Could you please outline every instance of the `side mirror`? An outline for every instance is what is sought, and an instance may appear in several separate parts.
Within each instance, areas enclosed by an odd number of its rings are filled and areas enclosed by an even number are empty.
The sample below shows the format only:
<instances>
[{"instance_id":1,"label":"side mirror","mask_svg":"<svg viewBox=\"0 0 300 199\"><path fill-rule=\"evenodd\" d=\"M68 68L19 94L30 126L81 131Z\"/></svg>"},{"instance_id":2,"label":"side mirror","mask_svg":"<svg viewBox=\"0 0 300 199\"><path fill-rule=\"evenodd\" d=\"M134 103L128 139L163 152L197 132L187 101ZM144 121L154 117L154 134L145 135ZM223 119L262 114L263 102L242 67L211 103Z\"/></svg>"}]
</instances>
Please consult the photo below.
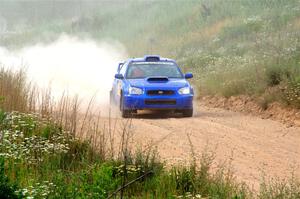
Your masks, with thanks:
<instances>
[{"instance_id":1,"label":"side mirror","mask_svg":"<svg viewBox=\"0 0 300 199\"><path fill-rule=\"evenodd\" d=\"M193 74L191 73L186 73L185 75L185 79L188 79L193 78Z\"/></svg>"},{"instance_id":2,"label":"side mirror","mask_svg":"<svg viewBox=\"0 0 300 199\"><path fill-rule=\"evenodd\" d=\"M124 64L125 63L121 62L118 64L118 73L122 67Z\"/></svg>"},{"instance_id":3,"label":"side mirror","mask_svg":"<svg viewBox=\"0 0 300 199\"><path fill-rule=\"evenodd\" d=\"M118 79L124 79L124 76L121 74L115 74L115 78Z\"/></svg>"}]
</instances>

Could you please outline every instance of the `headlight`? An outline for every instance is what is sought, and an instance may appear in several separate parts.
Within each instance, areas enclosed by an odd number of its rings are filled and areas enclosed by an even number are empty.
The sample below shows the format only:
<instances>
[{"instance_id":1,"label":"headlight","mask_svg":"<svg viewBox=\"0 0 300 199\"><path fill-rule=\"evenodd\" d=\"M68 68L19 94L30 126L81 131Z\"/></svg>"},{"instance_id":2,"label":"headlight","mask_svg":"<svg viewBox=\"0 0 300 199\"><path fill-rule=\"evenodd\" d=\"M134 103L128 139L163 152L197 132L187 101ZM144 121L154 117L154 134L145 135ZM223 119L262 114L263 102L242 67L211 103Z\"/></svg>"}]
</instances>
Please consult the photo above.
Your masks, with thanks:
<instances>
[{"instance_id":1,"label":"headlight","mask_svg":"<svg viewBox=\"0 0 300 199\"><path fill-rule=\"evenodd\" d=\"M143 90L139 88L135 87L129 87L129 94L132 95L139 95L143 94Z\"/></svg>"},{"instance_id":2,"label":"headlight","mask_svg":"<svg viewBox=\"0 0 300 199\"><path fill-rule=\"evenodd\" d=\"M192 93L191 92L191 91L190 87L184 87L178 90L178 92L179 94L184 95Z\"/></svg>"}]
</instances>

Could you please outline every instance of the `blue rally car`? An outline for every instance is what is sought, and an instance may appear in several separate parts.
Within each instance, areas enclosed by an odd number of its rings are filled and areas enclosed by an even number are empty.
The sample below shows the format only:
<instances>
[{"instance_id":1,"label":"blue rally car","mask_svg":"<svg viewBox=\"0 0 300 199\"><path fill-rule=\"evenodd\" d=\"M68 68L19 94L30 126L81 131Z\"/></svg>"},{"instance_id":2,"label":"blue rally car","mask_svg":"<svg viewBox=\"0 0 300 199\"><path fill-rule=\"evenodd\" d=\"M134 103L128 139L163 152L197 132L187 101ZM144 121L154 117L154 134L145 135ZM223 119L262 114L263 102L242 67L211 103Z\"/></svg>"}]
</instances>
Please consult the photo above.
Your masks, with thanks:
<instances>
[{"instance_id":1,"label":"blue rally car","mask_svg":"<svg viewBox=\"0 0 300 199\"><path fill-rule=\"evenodd\" d=\"M183 117L192 117L193 113L193 98L194 94L193 89L187 79L191 78L194 76L190 73L183 74L182 72L174 60L160 57L155 55L149 55L142 58L138 58L130 59L123 63L120 63L113 83L113 87L110 93L110 97L111 103L118 105L123 117L125 118L129 117L138 110L150 109L151 110L171 110L182 113Z\"/></svg>"}]
</instances>

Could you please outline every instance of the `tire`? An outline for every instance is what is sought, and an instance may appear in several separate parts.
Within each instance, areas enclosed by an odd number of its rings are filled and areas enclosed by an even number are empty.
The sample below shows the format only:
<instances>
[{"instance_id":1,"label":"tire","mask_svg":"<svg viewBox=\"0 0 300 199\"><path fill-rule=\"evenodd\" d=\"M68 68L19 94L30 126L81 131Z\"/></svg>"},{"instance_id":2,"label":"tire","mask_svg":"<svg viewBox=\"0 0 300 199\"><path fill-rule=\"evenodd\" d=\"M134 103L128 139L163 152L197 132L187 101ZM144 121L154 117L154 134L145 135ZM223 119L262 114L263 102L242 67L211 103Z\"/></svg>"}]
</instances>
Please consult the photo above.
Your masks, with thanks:
<instances>
[{"instance_id":1,"label":"tire","mask_svg":"<svg viewBox=\"0 0 300 199\"><path fill-rule=\"evenodd\" d=\"M121 113L122 118L131 118L132 116L132 112L129 110L122 110Z\"/></svg>"},{"instance_id":2,"label":"tire","mask_svg":"<svg viewBox=\"0 0 300 199\"><path fill-rule=\"evenodd\" d=\"M182 111L183 118L184 117L192 117L193 115L193 109L186 109Z\"/></svg>"},{"instance_id":3,"label":"tire","mask_svg":"<svg viewBox=\"0 0 300 199\"><path fill-rule=\"evenodd\" d=\"M120 101L120 105L121 117L124 118L128 118L132 117L132 112L133 111L129 110L124 109L123 105L124 107L123 96L121 92L121 94Z\"/></svg>"}]
</instances>

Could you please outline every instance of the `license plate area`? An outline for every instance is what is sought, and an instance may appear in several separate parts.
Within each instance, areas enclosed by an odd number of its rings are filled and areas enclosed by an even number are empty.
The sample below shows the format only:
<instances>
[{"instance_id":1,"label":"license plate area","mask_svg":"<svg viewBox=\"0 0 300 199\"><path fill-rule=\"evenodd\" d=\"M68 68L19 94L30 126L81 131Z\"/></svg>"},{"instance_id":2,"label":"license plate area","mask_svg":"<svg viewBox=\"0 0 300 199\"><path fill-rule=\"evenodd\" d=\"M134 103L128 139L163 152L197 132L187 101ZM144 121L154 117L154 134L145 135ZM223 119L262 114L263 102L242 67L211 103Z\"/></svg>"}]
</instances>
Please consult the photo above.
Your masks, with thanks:
<instances>
[{"instance_id":1,"label":"license plate area","mask_svg":"<svg viewBox=\"0 0 300 199\"><path fill-rule=\"evenodd\" d=\"M147 99L146 101L145 99L145 104L148 105L176 105L176 100L162 100L158 99L160 100L156 99L158 100L154 99Z\"/></svg>"}]
</instances>

